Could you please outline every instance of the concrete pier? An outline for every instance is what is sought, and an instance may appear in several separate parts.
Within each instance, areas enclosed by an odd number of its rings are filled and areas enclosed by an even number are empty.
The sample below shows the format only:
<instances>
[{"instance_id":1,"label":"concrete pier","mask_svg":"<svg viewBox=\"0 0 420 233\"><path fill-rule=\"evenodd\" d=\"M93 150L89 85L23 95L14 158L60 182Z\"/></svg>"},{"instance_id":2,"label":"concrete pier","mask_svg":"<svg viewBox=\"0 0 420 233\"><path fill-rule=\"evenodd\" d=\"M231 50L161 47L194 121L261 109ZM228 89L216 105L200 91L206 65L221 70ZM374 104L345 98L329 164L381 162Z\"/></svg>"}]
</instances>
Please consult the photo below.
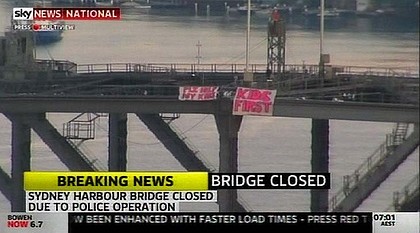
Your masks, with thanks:
<instances>
[{"instance_id":1,"label":"concrete pier","mask_svg":"<svg viewBox=\"0 0 420 233\"><path fill-rule=\"evenodd\" d=\"M109 141L108 150L108 167L109 171L127 171L127 113L109 113L109 132L108 137Z\"/></svg>"},{"instance_id":2,"label":"concrete pier","mask_svg":"<svg viewBox=\"0 0 420 233\"><path fill-rule=\"evenodd\" d=\"M31 128L19 118L15 117L12 120L12 162L11 173L12 177L11 196L11 211L16 212L24 212L26 208L25 194L24 187L24 171L30 171L31 157L31 151L30 147L31 143ZM23 113L18 115L24 115Z\"/></svg>"},{"instance_id":3,"label":"concrete pier","mask_svg":"<svg viewBox=\"0 0 420 233\"><path fill-rule=\"evenodd\" d=\"M312 119L312 143L311 148L312 152L311 165L313 173L329 173L329 120L321 119ZM311 203L310 210L313 212L327 212L329 207L328 206L328 190L316 189L311 189Z\"/></svg>"},{"instance_id":4,"label":"concrete pier","mask_svg":"<svg viewBox=\"0 0 420 233\"><path fill-rule=\"evenodd\" d=\"M242 116L237 116L225 114L219 113L221 114L215 114L215 118L218 132L219 132L219 173L238 173L238 134L242 120ZM237 190L229 189L227 190L218 190L218 196L219 212L237 212L237 199L238 195Z\"/></svg>"}]
</instances>

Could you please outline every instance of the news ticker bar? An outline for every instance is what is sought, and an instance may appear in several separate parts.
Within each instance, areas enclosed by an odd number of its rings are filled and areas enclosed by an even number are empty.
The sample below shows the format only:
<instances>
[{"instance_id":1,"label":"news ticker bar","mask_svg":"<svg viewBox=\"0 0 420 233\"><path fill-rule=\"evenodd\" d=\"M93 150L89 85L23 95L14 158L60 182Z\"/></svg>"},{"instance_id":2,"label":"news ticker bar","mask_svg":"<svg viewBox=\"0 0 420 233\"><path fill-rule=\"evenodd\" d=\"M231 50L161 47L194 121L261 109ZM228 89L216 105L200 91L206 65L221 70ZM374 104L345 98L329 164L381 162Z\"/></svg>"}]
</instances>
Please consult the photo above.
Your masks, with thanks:
<instances>
[{"instance_id":1,"label":"news ticker bar","mask_svg":"<svg viewBox=\"0 0 420 233\"><path fill-rule=\"evenodd\" d=\"M215 230L232 230L236 232L242 230L266 230L271 233L274 226L277 232L285 231L292 232L346 232L369 233L419 233L419 212L319 212L315 213L307 212L261 212L239 213L211 213L195 212L173 213L56 213L16 213L0 213L0 228L3 233L37 233L44 232L65 233L94 232L111 232L122 231L126 233L147 230L166 230L175 231L197 230L209 232Z\"/></svg>"},{"instance_id":2,"label":"news ticker bar","mask_svg":"<svg viewBox=\"0 0 420 233\"><path fill-rule=\"evenodd\" d=\"M330 189L330 173L218 173L196 172L24 172L24 187L26 191L187 191L229 189Z\"/></svg>"}]
</instances>

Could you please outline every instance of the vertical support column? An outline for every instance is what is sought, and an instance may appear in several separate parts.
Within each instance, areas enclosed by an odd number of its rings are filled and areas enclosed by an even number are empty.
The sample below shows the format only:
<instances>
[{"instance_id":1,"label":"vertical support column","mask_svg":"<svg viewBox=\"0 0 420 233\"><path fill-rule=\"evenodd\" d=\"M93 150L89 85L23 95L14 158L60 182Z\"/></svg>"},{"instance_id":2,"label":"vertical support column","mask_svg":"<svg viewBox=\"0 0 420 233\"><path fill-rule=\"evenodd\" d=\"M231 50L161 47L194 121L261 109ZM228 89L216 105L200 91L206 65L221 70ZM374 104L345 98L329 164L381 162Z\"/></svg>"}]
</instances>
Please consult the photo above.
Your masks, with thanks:
<instances>
[{"instance_id":1,"label":"vertical support column","mask_svg":"<svg viewBox=\"0 0 420 233\"><path fill-rule=\"evenodd\" d=\"M219 134L219 143L220 147L219 152L219 173L238 173L238 134L239 130L242 120L242 116L216 114L215 117L217 127ZM238 194L236 189L232 190L218 190L218 196L219 212L233 212L237 211L237 198Z\"/></svg>"},{"instance_id":2,"label":"vertical support column","mask_svg":"<svg viewBox=\"0 0 420 233\"><path fill-rule=\"evenodd\" d=\"M312 155L311 162L312 172L317 173L329 173L329 119L312 119L312 146L311 144ZM328 212L328 189L311 189L311 206L310 208L312 212Z\"/></svg>"},{"instance_id":3,"label":"vertical support column","mask_svg":"<svg viewBox=\"0 0 420 233\"><path fill-rule=\"evenodd\" d=\"M109 133L108 137L109 141L108 156L108 171L126 171L127 167L127 113L109 113Z\"/></svg>"},{"instance_id":4,"label":"vertical support column","mask_svg":"<svg viewBox=\"0 0 420 233\"><path fill-rule=\"evenodd\" d=\"M30 171L30 157L31 131L30 127L22 122L18 117L20 116L12 115L12 150L11 173L12 177L11 194L11 212L24 212L26 208L25 194L24 187L24 171Z\"/></svg>"}]
</instances>

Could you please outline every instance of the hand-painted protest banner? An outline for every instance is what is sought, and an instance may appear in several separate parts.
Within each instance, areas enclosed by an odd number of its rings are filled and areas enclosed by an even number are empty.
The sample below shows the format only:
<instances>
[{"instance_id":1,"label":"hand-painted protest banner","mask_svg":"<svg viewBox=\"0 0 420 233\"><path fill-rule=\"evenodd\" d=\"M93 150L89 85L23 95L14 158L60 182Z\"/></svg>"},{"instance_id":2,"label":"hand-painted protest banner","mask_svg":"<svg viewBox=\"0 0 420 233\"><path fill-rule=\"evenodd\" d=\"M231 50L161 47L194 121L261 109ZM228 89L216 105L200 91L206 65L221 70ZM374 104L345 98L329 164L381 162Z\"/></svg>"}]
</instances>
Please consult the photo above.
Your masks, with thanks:
<instances>
[{"instance_id":1,"label":"hand-painted protest banner","mask_svg":"<svg viewBox=\"0 0 420 233\"><path fill-rule=\"evenodd\" d=\"M273 110L274 102L276 94L276 90L272 90L258 89L251 88L237 87L236 94L233 103L233 115L273 115Z\"/></svg>"},{"instance_id":2,"label":"hand-painted protest banner","mask_svg":"<svg viewBox=\"0 0 420 233\"><path fill-rule=\"evenodd\" d=\"M219 87L211 86L183 86L185 87L180 87L179 92L179 100L184 101L204 101L213 100L217 98L217 95Z\"/></svg>"}]
</instances>

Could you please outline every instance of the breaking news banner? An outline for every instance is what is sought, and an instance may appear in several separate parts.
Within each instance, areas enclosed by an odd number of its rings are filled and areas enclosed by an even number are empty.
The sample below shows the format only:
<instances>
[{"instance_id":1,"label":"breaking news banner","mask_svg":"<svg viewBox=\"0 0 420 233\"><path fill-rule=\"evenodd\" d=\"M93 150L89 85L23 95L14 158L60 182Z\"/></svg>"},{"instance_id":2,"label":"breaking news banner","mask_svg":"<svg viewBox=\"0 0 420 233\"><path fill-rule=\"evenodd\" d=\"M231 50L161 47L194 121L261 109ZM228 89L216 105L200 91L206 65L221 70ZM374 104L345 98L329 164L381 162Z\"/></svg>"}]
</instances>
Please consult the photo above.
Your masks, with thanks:
<instances>
[{"instance_id":1,"label":"breaking news banner","mask_svg":"<svg viewBox=\"0 0 420 233\"><path fill-rule=\"evenodd\" d=\"M208 189L284 189L330 189L330 173L209 173L209 179Z\"/></svg>"},{"instance_id":2,"label":"breaking news banner","mask_svg":"<svg viewBox=\"0 0 420 233\"><path fill-rule=\"evenodd\" d=\"M195 172L24 172L24 185L26 193L26 213L7 213L0 215L1 232L38 232L71 233L91 231L100 232L114 232L118 231L131 232L158 230L197 230L209 232L220 229L233 230L259 230L270 231L274 226L276 230L314 232L340 231L387 233L418 233L418 213L381 213L359 212L350 213L338 212L313 213L297 212L269 212L231 213L200 211L195 212L183 211L178 207L184 203L215 203L218 197L216 189L281 189L285 188L296 189L306 188L311 189L329 189L330 177L328 173L220 173Z\"/></svg>"},{"instance_id":3,"label":"breaking news banner","mask_svg":"<svg viewBox=\"0 0 420 233\"><path fill-rule=\"evenodd\" d=\"M48 172L24 172L24 189L27 191L203 191L208 190L208 172Z\"/></svg>"},{"instance_id":4,"label":"breaking news banner","mask_svg":"<svg viewBox=\"0 0 420 233\"><path fill-rule=\"evenodd\" d=\"M377 233L419 233L419 212L319 212L315 213L305 212L269 212L227 213L191 212L169 213L160 212L148 213L60 213L23 213L0 213L0 228L2 233L43 233L47 232L62 233L76 233L89 231L98 232L113 232L122 231L126 233L156 230L184 231L191 230L198 230L202 232L213 232L217 230L232 230L236 231L245 230L262 230L266 232L272 232L274 228L276 232L338 232Z\"/></svg>"},{"instance_id":5,"label":"breaking news banner","mask_svg":"<svg viewBox=\"0 0 420 233\"><path fill-rule=\"evenodd\" d=\"M330 173L218 173L196 172L24 172L24 187L26 191L200 191L222 189L330 189Z\"/></svg>"},{"instance_id":6,"label":"breaking news banner","mask_svg":"<svg viewBox=\"0 0 420 233\"><path fill-rule=\"evenodd\" d=\"M26 212L153 212L180 212L180 203L201 202L217 202L217 189L330 189L330 177L328 173L220 173L194 172L24 172L24 186L26 193Z\"/></svg>"}]
</instances>

